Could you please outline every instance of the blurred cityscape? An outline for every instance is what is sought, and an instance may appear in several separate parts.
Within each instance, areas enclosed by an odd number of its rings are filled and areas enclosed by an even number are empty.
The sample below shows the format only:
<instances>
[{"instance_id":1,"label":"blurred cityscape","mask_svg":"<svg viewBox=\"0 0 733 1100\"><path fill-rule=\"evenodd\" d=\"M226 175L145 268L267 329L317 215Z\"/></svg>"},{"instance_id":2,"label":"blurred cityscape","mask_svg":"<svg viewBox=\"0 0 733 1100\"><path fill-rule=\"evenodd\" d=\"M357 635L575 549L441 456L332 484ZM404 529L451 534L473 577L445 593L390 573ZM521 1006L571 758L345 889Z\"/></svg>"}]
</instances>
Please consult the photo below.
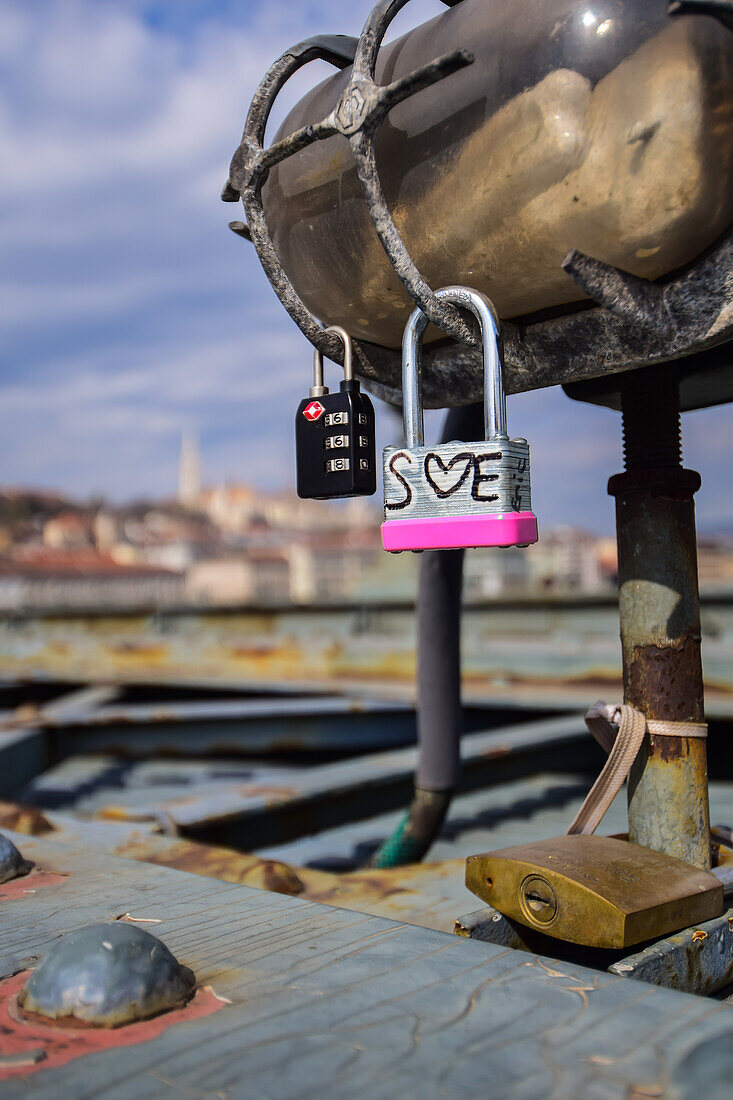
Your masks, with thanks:
<instances>
[{"instance_id":1,"label":"blurred cityscape","mask_svg":"<svg viewBox=\"0 0 733 1100\"><path fill-rule=\"evenodd\" d=\"M378 530L382 515L373 502L362 497L339 503L303 500L290 493L266 493L244 483L202 487L200 458L194 439L182 440L176 498L140 501L115 507L102 500L81 502L56 493L9 487L0 490L0 610L158 607L180 605L201 607L231 605L280 606L347 602L364 599L406 601L414 597L418 559L415 555L384 555ZM574 527L564 526L542 531L540 542L531 548L475 551L467 554L464 594L468 602L515 596L589 594L613 591L617 583L616 541ZM699 536L700 581L702 589L733 589L733 533Z\"/></svg>"}]
</instances>

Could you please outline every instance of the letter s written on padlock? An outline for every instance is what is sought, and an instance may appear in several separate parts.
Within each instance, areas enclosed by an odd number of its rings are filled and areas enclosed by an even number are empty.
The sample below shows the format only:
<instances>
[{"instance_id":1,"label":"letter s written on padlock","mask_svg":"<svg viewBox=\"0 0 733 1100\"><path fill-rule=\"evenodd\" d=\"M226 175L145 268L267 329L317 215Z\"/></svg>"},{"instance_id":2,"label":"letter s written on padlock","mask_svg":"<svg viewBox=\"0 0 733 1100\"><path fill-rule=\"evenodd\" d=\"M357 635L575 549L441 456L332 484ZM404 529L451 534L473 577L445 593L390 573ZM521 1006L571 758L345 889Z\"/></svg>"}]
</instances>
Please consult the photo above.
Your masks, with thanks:
<instances>
[{"instance_id":1,"label":"letter s written on padlock","mask_svg":"<svg viewBox=\"0 0 733 1100\"><path fill-rule=\"evenodd\" d=\"M537 541L537 521L531 510L529 443L524 439L508 439L505 402L497 329L490 301L478 291L460 287L449 287L436 291L437 298L466 308L476 315L481 329L483 354L485 439L476 443L454 442L433 447L425 447L421 387L421 341L429 320L421 310L415 310L408 321L403 338L403 414L406 445L402 448L389 447L384 450L385 521L381 528L384 548L391 551L494 546L525 546Z\"/></svg>"}]
</instances>

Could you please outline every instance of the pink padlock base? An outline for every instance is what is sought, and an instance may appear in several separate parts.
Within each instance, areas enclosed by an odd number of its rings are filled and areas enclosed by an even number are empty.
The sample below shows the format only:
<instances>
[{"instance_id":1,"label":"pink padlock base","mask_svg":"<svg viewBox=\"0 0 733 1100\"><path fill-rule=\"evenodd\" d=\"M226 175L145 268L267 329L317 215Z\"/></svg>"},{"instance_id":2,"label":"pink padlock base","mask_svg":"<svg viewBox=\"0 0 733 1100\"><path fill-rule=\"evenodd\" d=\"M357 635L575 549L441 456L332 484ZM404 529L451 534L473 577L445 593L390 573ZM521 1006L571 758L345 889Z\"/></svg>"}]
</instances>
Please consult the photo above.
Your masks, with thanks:
<instances>
[{"instance_id":1,"label":"pink padlock base","mask_svg":"<svg viewBox=\"0 0 733 1100\"><path fill-rule=\"evenodd\" d=\"M384 549L388 551L489 547L493 546L502 547L535 543L538 538L537 519L531 511L516 513L472 515L429 518L412 518L388 520L383 523L381 529Z\"/></svg>"}]
</instances>

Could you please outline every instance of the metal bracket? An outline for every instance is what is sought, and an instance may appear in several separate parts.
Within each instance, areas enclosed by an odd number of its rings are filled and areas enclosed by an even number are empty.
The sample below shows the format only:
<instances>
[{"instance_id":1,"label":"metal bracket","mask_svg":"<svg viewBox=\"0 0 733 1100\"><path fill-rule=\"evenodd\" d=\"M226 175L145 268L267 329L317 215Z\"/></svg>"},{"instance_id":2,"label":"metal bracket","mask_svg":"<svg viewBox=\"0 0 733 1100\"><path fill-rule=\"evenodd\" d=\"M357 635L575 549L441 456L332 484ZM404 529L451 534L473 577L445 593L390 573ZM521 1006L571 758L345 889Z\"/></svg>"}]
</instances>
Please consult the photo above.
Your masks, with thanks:
<instances>
[{"instance_id":1,"label":"metal bracket","mask_svg":"<svg viewBox=\"0 0 733 1100\"><path fill-rule=\"evenodd\" d=\"M379 177L374 146L376 132L390 108L403 99L472 63L473 55L466 50L455 50L396 82L383 88L374 82L378 51L389 25L408 0L380 0L370 14L360 37L352 77L337 106L336 113L348 110L355 96L364 98L357 127L351 126L341 131L349 137L359 180L372 222L382 245L396 273L412 298L433 323L455 339L472 347L480 347L480 340L455 307L439 301L418 270L400 236L386 201ZM404 93L392 99L389 89L404 88Z\"/></svg>"},{"instance_id":2,"label":"metal bracket","mask_svg":"<svg viewBox=\"0 0 733 1100\"><path fill-rule=\"evenodd\" d=\"M733 399L733 373L726 345L733 340L733 312L730 307L730 288L733 277L733 233L727 233L688 269L663 283L651 283L574 250L565 258L565 269L602 308L585 305L556 317L538 319L529 323L503 322L504 380L507 395L562 384L572 398L601 402L586 388L597 383L603 390L618 388L617 375L640 368L680 360L682 408L695 408ZM444 407L449 393L451 405L458 406L482 400L482 359L476 350L446 342L427 346L423 355L423 398L425 407ZM397 405L401 404L399 352L361 342L362 359L367 356L366 377L379 378L379 383L370 387L380 398ZM701 388L692 379L702 373L714 380ZM691 380L689 388L684 379L689 373Z\"/></svg>"},{"instance_id":3,"label":"metal bracket","mask_svg":"<svg viewBox=\"0 0 733 1100\"><path fill-rule=\"evenodd\" d=\"M229 177L222 193L223 201L237 201L241 196L247 217L246 228L268 278L285 309L316 348L340 364L343 360L343 344L336 335L326 333L299 297L280 262L265 219L261 191L270 168L315 140L329 135L328 126L305 127L266 149L263 144L266 125L277 95L289 78L312 60L324 60L339 68L344 68L353 62L358 43L356 39L343 36L319 36L304 41L286 51L270 68L256 90L246 120L241 142L232 159Z\"/></svg>"},{"instance_id":4,"label":"metal bracket","mask_svg":"<svg viewBox=\"0 0 733 1100\"><path fill-rule=\"evenodd\" d=\"M333 35L310 39L290 49L273 64L256 91L222 197L227 201L243 200L248 222L232 222L232 231L253 242L264 269L284 307L312 344L327 357L342 364L344 350L338 337L327 334L301 300L280 263L264 217L261 190L270 168L313 142L338 133L349 138L367 208L386 253L409 295L434 323L461 343L443 342L425 347L423 382L425 407L463 405L482 399L481 358L473 330L453 306L439 302L413 262L397 230L383 194L374 153L374 136L391 107L472 62L466 50L456 50L394 83L382 86L374 83L378 51L389 24L409 0L380 0L369 16L359 39ZM513 393L560 384L573 387L572 397L595 400L581 391L589 382L652 364L685 358L690 373L716 376L717 384L683 406L688 408L732 399L733 372L721 371L719 346L733 339L733 316L730 312L730 280L733 275L733 236L729 232L689 268L663 283L650 283L574 250L567 254L563 268L601 308L577 307L557 316L503 325L506 392ZM353 63L352 75L336 107L328 117L263 148L264 131L275 97L292 74L316 57L343 69ZM401 404L399 352L361 340L353 342L358 372L374 394L393 404ZM670 14L712 14L733 27L733 0L673 0Z\"/></svg>"},{"instance_id":5,"label":"metal bracket","mask_svg":"<svg viewBox=\"0 0 733 1100\"><path fill-rule=\"evenodd\" d=\"M261 190L271 168L317 140L323 140L338 133L348 138L355 156L358 175L372 220L389 258L411 296L435 323L462 342L477 347L474 334L455 308L439 302L414 265L396 229L380 186L374 152L374 135L392 107L474 61L472 55L463 49L454 51L387 85L376 84L374 78L378 49L390 23L409 0L380 0L369 16L359 40L342 36L322 36L305 41L285 52L268 71L257 90L249 110L240 145L234 155L222 197L225 202L242 199L248 223L232 223L233 232L252 240L266 274L284 307L316 349L338 363L343 362L343 347L339 338L325 332L295 290L279 260L264 215ZM315 58L325 60L342 69L353 63L352 75L334 110L318 123L305 126L265 149L263 142L265 129L275 98L289 77ZM359 356L367 376L372 373L364 356Z\"/></svg>"},{"instance_id":6,"label":"metal bracket","mask_svg":"<svg viewBox=\"0 0 733 1100\"><path fill-rule=\"evenodd\" d=\"M228 226L232 232L251 243L252 241L252 236L248 226L243 221L230 221Z\"/></svg>"}]
</instances>

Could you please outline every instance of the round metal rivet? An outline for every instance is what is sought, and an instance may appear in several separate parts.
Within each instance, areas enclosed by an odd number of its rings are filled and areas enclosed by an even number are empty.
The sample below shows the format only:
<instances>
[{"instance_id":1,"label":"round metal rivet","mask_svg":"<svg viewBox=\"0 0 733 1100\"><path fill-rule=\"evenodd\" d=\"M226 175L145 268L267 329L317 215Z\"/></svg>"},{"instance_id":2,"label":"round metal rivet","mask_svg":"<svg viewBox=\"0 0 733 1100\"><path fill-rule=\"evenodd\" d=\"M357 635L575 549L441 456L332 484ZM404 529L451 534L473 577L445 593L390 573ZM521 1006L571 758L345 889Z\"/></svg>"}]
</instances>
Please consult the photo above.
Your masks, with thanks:
<instances>
[{"instance_id":1,"label":"round metal rivet","mask_svg":"<svg viewBox=\"0 0 733 1100\"><path fill-rule=\"evenodd\" d=\"M88 1023L98 1026L116 1026L150 1017L183 1005L193 993L195 982L193 973L179 963L167 947L150 933L126 922L120 921L89 926L63 936L31 974L18 1000L24 1011L57 1020Z\"/></svg>"},{"instance_id":2,"label":"round metal rivet","mask_svg":"<svg viewBox=\"0 0 733 1100\"><path fill-rule=\"evenodd\" d=\"M25 875L29 873L33 865L25 860L15 845L4 835L0 833L0 884Z\"/></svg>"}]
</instances>

